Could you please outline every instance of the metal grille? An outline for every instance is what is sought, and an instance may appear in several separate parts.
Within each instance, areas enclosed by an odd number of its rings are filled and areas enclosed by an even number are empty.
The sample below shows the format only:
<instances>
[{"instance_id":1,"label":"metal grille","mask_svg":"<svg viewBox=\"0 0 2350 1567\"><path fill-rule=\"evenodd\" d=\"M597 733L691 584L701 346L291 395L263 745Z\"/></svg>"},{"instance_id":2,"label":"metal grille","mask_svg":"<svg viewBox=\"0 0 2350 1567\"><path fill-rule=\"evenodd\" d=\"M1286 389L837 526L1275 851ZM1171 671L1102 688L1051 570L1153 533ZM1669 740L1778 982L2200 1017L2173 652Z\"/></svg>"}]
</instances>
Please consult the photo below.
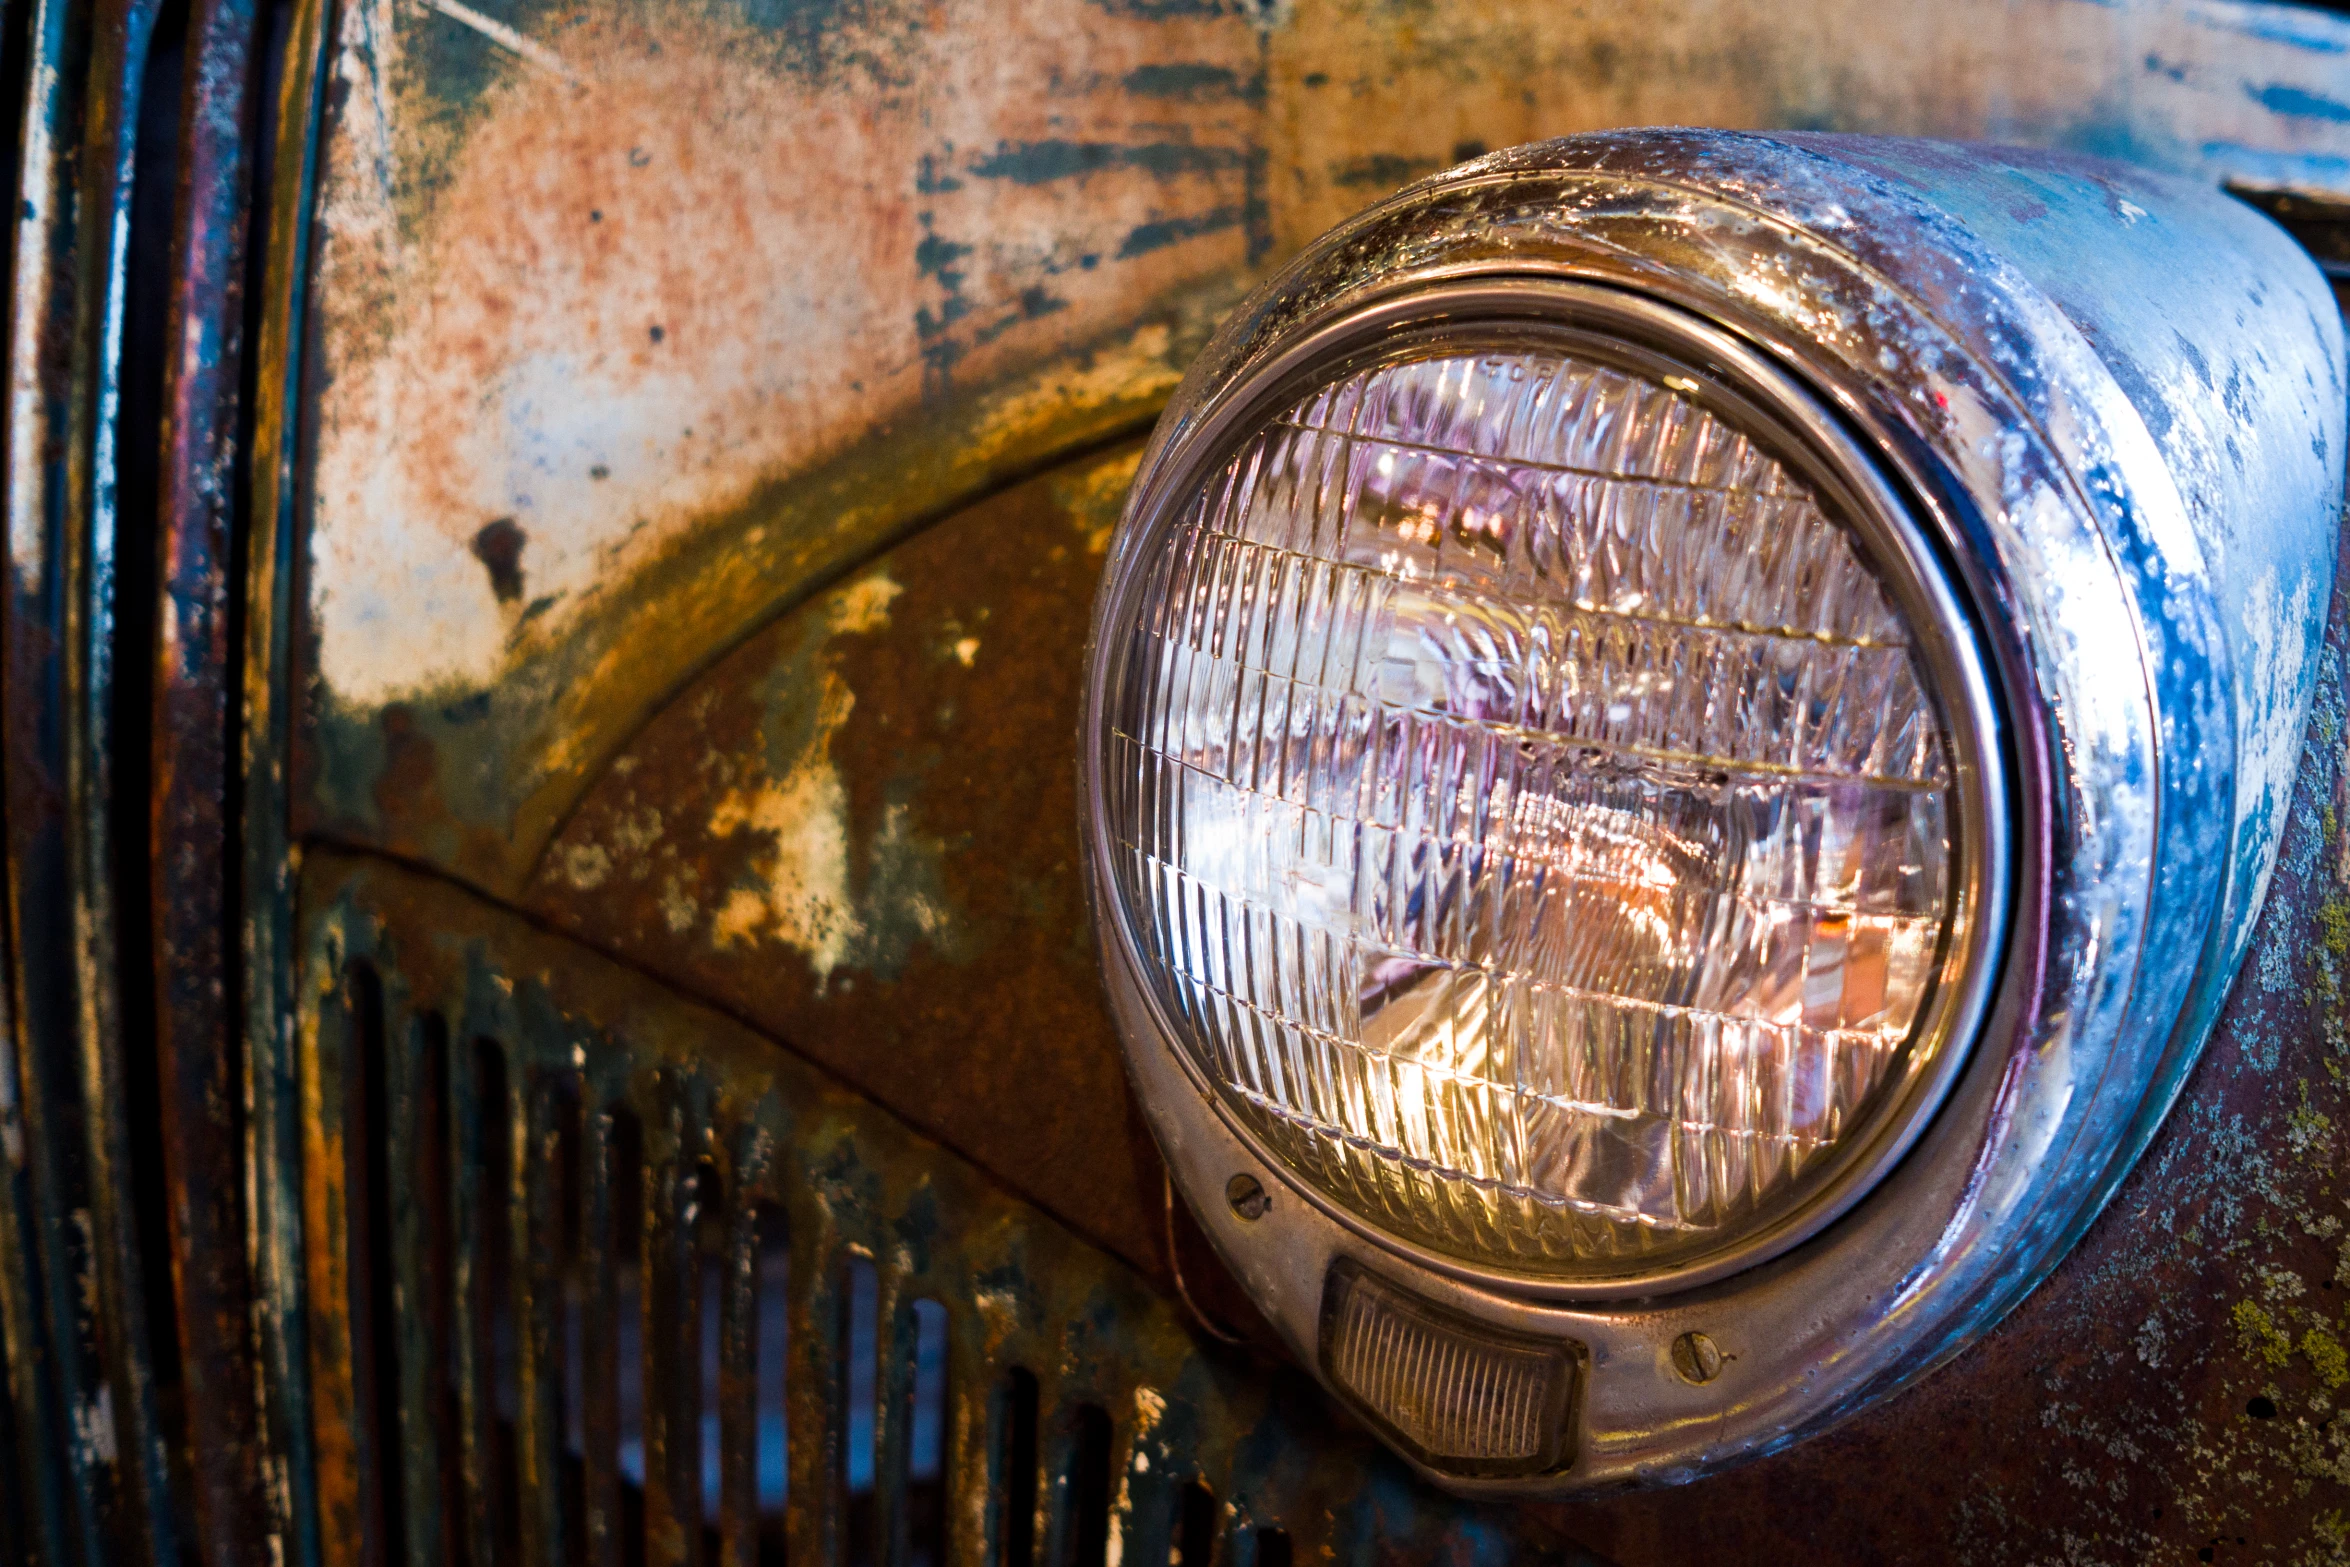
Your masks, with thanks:
<instances>
[{"instance_id":1,"label":"metal grille","mask_svg":"<svg viewBox=\"0 0 2350 1567\"><path fill-rule=\"evenodd\" d=\"M1053 1564L1354 1559L1447 1550L1460 1559L1524 1559L1529 1543L1505 1515L1464 1512L1343 1424L1303 1378L1212 1354L1144 1281L972 1167L749 1030L448 884L380 863L314 855L305 871L301 1050L308 1129L305 1223L322 1533L329 1558L360 1562L992 1563Z\"/></svg>"}]
</instances>

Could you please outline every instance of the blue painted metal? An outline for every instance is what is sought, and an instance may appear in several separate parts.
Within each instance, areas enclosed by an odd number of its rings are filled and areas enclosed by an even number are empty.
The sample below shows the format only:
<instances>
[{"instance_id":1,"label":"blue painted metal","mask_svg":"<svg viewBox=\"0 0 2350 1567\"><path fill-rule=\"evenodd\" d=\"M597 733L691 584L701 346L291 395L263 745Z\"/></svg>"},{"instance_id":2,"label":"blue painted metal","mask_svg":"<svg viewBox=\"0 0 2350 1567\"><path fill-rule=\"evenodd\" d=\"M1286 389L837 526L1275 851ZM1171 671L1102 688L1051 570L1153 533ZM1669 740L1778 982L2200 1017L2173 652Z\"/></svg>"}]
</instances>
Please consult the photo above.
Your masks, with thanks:
<instances>
[{"instance_id":1,"label":"blue painted metal","mask_svg":"<svg viewBox=\"0 0 2350 1567\"><path fill-rule=\"evenodd\" d=\"M2181 926L2149 939L2188 985L2165 1057L2104 1179L2116 1183L2145 1146L2185 1080L2247 949L2284 829L2330 601L2345 459L2342 316L2330 290L2284 233L2199 184L2063 158L2006 152L1990 164L1933 143L1797 136L1788 140L1896 182L1951 215L2052 300L2087 342L2142 420L2178 489L2194 541L2161 538L2150 516L2112 499L2114 557L2134 579L2141 623L2159 648L2177 629L2178 646L2150 659L2166 689L2158 747L2164 783L2161 831L2172 848L2154 894L2208 927L2198 946ZM2222 779L2214 748L2233 749L2232 779ZM2224 867L2216 890L2205 885L2207 865ZM2141 1008L2142 1027L2159 1027L2159 1010ZM2022 360L2009 373L2029 376L2039 367ZM2138 206L2133 190L2161 197Z\"/></svg>"}]
</instances>

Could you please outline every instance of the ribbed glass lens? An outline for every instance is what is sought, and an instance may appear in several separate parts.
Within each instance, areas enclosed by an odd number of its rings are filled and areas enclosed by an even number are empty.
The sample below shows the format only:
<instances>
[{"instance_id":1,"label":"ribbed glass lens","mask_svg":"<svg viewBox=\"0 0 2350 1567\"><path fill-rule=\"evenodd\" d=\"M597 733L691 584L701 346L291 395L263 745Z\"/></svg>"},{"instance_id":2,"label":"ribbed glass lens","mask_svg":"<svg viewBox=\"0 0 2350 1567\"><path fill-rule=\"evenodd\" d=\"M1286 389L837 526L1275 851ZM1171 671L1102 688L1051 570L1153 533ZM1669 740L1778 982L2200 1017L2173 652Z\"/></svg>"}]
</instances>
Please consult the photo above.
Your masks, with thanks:
<instances>
[{"instance_id":1,"label":"ribbed glass lens","mask_svg":"<svg viewBox=\"0 0 2350 1567\"><path fill-rule=\"evenodd\" d=\"M1903 620L1847 521L1762 440L1714 412L1683 378L1523 345L1426 356L1341 375L1256 433L1146 540L1105 740L1105 818L1127 920L1185 1047L1267 1149L1336 1201L1417 1245L1566 1274L1686 1254L1780 1213L1898 1072L1939 970L1955 883L1946 739Z\"/></svg>"}]
</instances>

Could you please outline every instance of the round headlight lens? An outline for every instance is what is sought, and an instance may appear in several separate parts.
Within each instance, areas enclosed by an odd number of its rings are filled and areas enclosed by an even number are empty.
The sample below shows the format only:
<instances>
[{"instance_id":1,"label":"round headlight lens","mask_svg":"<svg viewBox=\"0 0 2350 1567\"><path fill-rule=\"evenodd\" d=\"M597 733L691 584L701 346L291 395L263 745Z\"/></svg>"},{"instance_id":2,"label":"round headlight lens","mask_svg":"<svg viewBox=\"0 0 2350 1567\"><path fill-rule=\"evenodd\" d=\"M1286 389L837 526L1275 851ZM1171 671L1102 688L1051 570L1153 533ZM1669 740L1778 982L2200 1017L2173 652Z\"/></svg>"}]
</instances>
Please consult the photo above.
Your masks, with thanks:
<instances>
[{"instance_id":1,"label":"round headlight lens","mask_svg":"<svg viewBox=\"0 0 2350 1567\"><path fill-rule=\"evenodd\" d=\"M1687 1261L1784 1219L1814 1198L1844 1148L1883 1128L1946 1039L1928 1023L1965 910L1945 701L1844 489L1786 425L1709 372L1590 333L1457 325L1398 336L1297 378L1223 442L1121 552L1130 588L1103 635L1117 665L1101 711L1101 824L1110 894L1175 1042L1246 1134L1310 1190L1406 1245L1539 1274L1599 1277Z\"/></svg>"}]
</instances>

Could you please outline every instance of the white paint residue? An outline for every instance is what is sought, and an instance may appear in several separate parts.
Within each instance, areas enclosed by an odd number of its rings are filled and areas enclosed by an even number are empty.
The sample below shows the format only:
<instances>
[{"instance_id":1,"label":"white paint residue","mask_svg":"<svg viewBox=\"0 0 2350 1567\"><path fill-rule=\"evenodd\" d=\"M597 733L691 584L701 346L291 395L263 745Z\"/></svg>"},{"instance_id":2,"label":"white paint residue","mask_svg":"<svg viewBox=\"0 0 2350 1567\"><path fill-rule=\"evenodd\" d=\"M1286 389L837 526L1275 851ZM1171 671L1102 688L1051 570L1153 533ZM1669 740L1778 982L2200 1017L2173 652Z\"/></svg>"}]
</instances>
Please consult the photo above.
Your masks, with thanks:
<instances>
[{"instance_id":1,"label":"white paint residue","mask_svg":"<svg viewBox=\"0 0 2350 1567\"><path fill-rule=\"evenodd\" d=\"M889 606L904 590L884 572L878 571L858 580L845 589L829 615L833 634L869 633L887 626Z\"/></svg>"},{"instance_id":2,"label":"white paint residue","mask_svg":"<svg viewBox=\"0 0 2350 1567\"><path fill-rule=\"evenodd\" d=\"M591 891L601 886L611 871L610 855L602 846L593 842L567 846L562 852L562 868L566 878L575 891Z\"/></svg>"},{"instance_id":3,"label":"white paint residue","mask_svg":"<svg viewBox=\"0 0 2350 1567\"><path fill-rule=\"evenodd\" d=\"M754 862L757 885L733 889L711 917L711 939L722 948L776 939L803 953L822 988L865 932L850 886L851 856L845 787L830 757L830 743L854 709L855 695L835 672L826 668L808 741L784 777L724 795L710 817L709 831L721 838L754 831L770 839L770 848ZM827 635L869 633L887 626L890 605L903 589L884 572L873 572L837 593L827 615ZM903 831L902 809L885 813L883 838ZM943 921L938 910L922 909L925 929Z\"/></svg>"},{"instance_id":4,"label":"white paint residue","mask_svg":"<svg viewBox=\"0 0 2350 1567\"><path fill-rule=\"evenodd\" d=\"M578 81L577 73L556 53L506 25L456 0L423 0L435 11L469 28L525 60L573 82Z\"/></svg>"},{"instance_id":5,"label":"white paint residue","mask_svg":"<svg viewBox=\"0 0 2350 1567\"><path fill-rule=\"evenodd\" d=\"M691 878L690 868L682 869L665 880L659 902L665 925L672 935L683 935L693 928L698 912L688 884Z\"/></svg>"},{"instance_id":6,"label":"white paint residue","mask_svg":"<svg viewBox=\"0 0 2350 1567\"><path fill-rule=\"evenodd\" d=\"M958 389L1066 367L977 404L980 448L1171 373L1164 321L1077 356L1147 300L1241 265L1247 240L1239 225L1126 256L1128 238L1172 211L1219 211L1244 199L1241 161L1172 174L1136 164L1070 181L973 174L999 147L1053 141L1112 143L1136 133L1121 74L1165 47L1148 28L1104 37L1086 0L1013 7L949 0L912 27L902 7L856 11L825 49L879 65L808 74L767 30L722 9L680 4L570 12L524 36L467 0L355 0L336 64L349 108L322 155L317 294L324 310L310 569L321 678L339 701L362 709L422 692L484 685L568 633L679 542L921 407L949 359ZM446 18L541 68L505 71L457 117L445 115L399 58L409 36ZM500 519L523 534L521 595L499 600L472 541ZM1229 134L1226 104L1154 103L1171 125L1150 133L1206 146ZM1020 82L1104 81L1101 92L1006 94ZM918 322L954 322L934 340Z\"/></svg>"},{"instance_id":7,"label":"white paint residue","mask_svg":"<svg viewBox=\"0 0 2350 1567\"><path fill-rule=\"evenodd\" d=\"M109 1387L102 1383L93 1398L77 1404L73 1416L76 1439L86 1460L111 1465L117 1461L117 1440Z\"/></svg>"},{"instance_id":8,"label":"white paint residue","mask_svg":"<svg viewBox=\"0 0 2350 1567\"><path fill-rule=\"evenodd\" d=\"M2314 614L2316 586L2305 570L2288 593L2282 589L2273 565L2258 581L2247 603L2245 630L2251 654L2245 676L2239 676L2240 712L2259 714L2243 744L2243 776L2261 791L2238 815L2278 822L2297 773L2301 750L2301 711L2291 697L2303 687L2309 647L2298 631Z\"/></svg>"},{"instance_id":9,"label":"white paint residue","mask_svg":"<svg viewBox=\"0 0 2350 1567\"><path fill-rule=\"evenodd\" d=\"M854 696L837 676L826 671L813 741L784 778L724 796L711 817L710 831L720 838L751 830L768 836L772 847L754 863L759 885L735 889L712 917L711 935L722 948L773 938L797 949L806 957L821 987L846 958L862 927L851 902L846 793L829 756L829 741L853 708Z\"/></svg>"},{"instance_id":10,"label":"white paint residue","mask_svg":"<svg viewBox=\"0 0 2350 1567\"><path fill-rule=\"evenodd\" d=\"M1150 1468L1148 1447L1166 1407L1164 1396L1148 1386L1137 1386L1134 1396L1136 1417L1130 1468L1121 1476L1110 1514L1105 1553L1105 1567L1121 1567L1123 1554L1123 1530L1132 1513L1132 1482L1135 1475L1148 1475Z\"/></svg>"}]
</instances>

